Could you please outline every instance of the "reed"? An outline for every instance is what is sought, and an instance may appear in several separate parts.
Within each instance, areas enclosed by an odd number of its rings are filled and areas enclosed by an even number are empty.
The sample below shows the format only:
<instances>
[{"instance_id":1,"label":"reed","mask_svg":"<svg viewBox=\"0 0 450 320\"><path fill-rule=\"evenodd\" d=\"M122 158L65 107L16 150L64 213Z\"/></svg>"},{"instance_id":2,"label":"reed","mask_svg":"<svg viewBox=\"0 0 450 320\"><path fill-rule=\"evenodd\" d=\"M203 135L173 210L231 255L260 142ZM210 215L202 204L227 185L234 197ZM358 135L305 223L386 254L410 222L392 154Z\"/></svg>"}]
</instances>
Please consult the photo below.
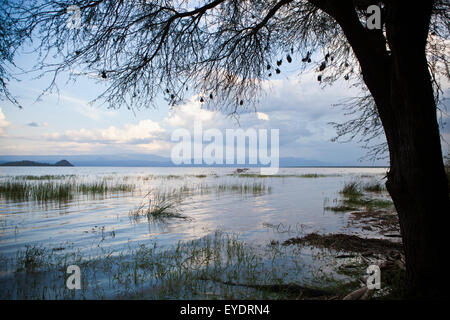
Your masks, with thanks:
<instances>
[{"instance_id":1,"label":"reed","mask_svg":"<svg viewBox=\"0 0 450 320\"><path fill-rule=\"evenodd\" d=\"M0 197L12 200L32 200L40 202L51 201L55 200L60 201L69 200L78 194L91 195L112 193L115 192L132 192L136 186L128 184L109 184L104 180L99 182L83 183L72 180L57 181L41 180L37 180L34 182L30 182L26 180L15 180L0 181Z\"/></svg>"}]
</instances>

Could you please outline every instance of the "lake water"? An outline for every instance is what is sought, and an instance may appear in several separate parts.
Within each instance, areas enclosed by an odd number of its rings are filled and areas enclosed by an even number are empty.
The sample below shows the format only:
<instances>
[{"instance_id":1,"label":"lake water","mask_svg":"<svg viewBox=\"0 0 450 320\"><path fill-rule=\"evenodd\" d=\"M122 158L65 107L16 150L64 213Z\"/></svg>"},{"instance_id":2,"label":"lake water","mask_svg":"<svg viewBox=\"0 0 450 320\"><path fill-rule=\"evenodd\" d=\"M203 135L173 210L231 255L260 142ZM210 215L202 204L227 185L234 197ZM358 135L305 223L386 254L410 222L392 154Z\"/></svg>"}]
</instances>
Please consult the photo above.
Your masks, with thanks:
<instances>
[{"instance_id":1,"label":"lake water","mask_svg":"<svg viewBox=\"0 0 450 320\"><path fill-rule=\"evenodd\" d=\"M282 240L303 232L337 232L356 233L361 231L349 229L348 214L324 210L325 205L339 199L339 191L346 182L354 180L371 181L383 181L387 168L282 168L276 177L263 178L249 175L239 176L232 175L234 168L135 168L93 167L2 167L0 171L1 181L10 181L22 176L66 175L69 180L80 182L106 181L112 184L120 182L137 186L133 192L114 192L101 195L79 195L67 201L48 201L41 203L31 200L0 199L0 253L9 256L28 245L36 245L52 248L70 248L91 254L100 247L116 252L150 241L156 241L162 246L172 245L178 242L201 238L218 230L239 234L241 239L250 243L266 243L273 240ZM190 219L171 219L162 223L152 223L145 219L132 219L130 213L146 201L155 192L179 190L192 188L182 195L177 210ZM222 186L251 185L263 186L263 192L243 192ZM317 178L293 177L306 174L320 174ZM259 173L259 169L250 169L247 173ZM42 181L27 181L27 183L38 183Z\"/></svg>"}]
</instances>

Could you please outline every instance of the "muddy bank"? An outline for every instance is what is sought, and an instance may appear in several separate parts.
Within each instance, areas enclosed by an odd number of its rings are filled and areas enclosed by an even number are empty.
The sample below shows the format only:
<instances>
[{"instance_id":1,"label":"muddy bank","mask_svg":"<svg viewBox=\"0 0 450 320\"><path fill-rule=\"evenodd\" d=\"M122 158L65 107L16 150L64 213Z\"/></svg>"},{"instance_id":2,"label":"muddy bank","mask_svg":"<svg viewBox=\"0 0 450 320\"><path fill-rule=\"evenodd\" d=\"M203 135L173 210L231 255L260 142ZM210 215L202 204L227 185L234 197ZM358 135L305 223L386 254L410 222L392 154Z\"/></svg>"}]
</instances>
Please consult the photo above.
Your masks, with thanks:
<instances>
[{"instance_id":1,"label":"muddy bank","mask_svg":"<svg viewBox=\"0 0 450 320\"><path fill-rule=\"evenodd\" d=\"M339 251L343 251L359 253L370 253L382 254L391 251L391 250L402 251L402 244L383 239L379 239L363 238L355 235L339 234L331 234L321 235L317 233L312 233L305 236L292 238L283 242L283 245L309 245L321 248L333 249Z\"/></svg>"},{"instance_id":2,"label":"muddy bank","mask_svg":"<svg viewBox=\"0 0 450 320\"><path fill-rule=\"evenodd\" d=\"M400 231L398 216L395 210L376 210L372 211L354 211L349 213L349 218L348 227L355 227L359 228L363 231L372 231L377 233L385 237L394 238L401 238Z\"/></svg>"}]
</instances>

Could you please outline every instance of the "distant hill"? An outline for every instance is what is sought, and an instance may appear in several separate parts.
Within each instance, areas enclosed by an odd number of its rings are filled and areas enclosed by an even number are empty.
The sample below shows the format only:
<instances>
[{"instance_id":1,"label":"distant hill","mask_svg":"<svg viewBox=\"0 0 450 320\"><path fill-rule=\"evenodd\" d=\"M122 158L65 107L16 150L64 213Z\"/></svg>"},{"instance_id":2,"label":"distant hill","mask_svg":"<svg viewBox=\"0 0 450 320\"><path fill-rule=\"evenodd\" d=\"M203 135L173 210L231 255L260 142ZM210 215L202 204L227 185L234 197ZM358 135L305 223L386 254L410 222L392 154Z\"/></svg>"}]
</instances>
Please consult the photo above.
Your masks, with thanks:
<instances>
[{"instance_id":1,"label":"distant hill","mask_svg":"<svg viewBox=\"0 0 450 320\"><path fill-rule=\"evenodd\" d=\"M73 167L73 166L69 161L65 160L61 160L57 162L54 164L35 162L35 161L24 160L22 161L9 162L1 164L0 165L1 166L30 166L37 167L35 166L44 167L50 167L48 166L55 167Z\"/></svg>"}]
</instances>

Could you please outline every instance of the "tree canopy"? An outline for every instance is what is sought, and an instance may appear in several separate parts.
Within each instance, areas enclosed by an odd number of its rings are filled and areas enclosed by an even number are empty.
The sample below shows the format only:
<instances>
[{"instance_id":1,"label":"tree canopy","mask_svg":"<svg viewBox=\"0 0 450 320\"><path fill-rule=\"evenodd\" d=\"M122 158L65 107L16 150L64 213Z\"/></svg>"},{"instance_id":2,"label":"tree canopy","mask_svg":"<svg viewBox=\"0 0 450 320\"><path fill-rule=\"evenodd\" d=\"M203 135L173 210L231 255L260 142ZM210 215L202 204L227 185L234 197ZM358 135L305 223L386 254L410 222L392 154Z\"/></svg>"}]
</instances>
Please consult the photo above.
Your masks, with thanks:
<instances>
[{"instance_id":1,"label":"tree canopy","mask_svg":"<svg viewBox=\"0 0 450 320\"><path fill-rule=\"evenodd\" d=\"M59 73L68 72L72 78L89 76L105 82L108 88L97 98L114 109L123 106L135 109L154 105L155 97L163 93L170 104L174 106L194 91L205 105L228 109L232 112L254 105L267 81L283 71L284 64L293 63L300 71L308 68L317 69L317 80L324 86L339 79L347 80L351 86L359 86L362 90L361 97L348 100L348 113L358 115L343 124L335 124L339 138L360 136L366 143L383 132L375 103L363 82L363 77L352 47L342 26L344 17L355 17L346 23L359 32L368 51L385 51L386 56L391 53L386 33L386 9L391 1L350 0L340 1L314 0L258 0L252 1L232 0L196 1L140 0L130 1L76 0L28 1L2 0L0 15L0 57L1 95L18 104L7 88L7 81L15 74L10 71L14 55L22 43L29 39L38 57L33 71L53 76L47 90L54 90ZM450 25L448 1L434 1L433 16L428 38L427 53L437 100L443 78L450 79L448 60ZM367 7L372 4L380 5L382 12L382 29L370 30L363 27L368 16Z\"/></svg>"}]
</instances>

